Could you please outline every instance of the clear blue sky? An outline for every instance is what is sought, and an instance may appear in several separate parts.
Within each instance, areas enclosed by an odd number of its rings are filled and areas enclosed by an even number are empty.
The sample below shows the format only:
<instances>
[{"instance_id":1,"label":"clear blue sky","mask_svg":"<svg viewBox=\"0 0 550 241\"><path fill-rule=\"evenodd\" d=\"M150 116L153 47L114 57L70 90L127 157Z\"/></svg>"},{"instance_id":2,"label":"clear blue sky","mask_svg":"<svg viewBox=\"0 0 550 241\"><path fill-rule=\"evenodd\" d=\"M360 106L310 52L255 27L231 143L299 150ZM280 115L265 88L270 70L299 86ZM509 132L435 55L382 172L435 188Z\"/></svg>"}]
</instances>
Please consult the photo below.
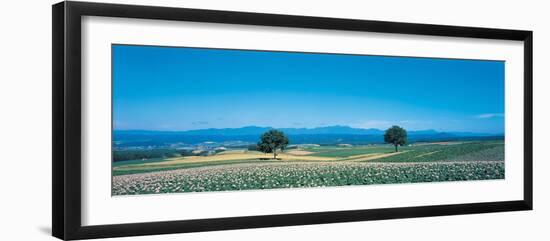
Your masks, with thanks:
<instances>
[{"instance_id":1,"label":"clear blue sky","mask_svg":"<svg viewBox=\"0 0 550 241\"><path fill-rule=\"evenodd\" d=\"M334 125L345 125L353 127L385 129L392 125L399 125L411 130L435 129L441 131L463 131L493 133L504 133L504 61L491 61L350 55L185 48L113 45L113 123L116 130L138 129L143 130L183 130L250 126L293 127L314 127Z\"/></svg>"}]
</instances>

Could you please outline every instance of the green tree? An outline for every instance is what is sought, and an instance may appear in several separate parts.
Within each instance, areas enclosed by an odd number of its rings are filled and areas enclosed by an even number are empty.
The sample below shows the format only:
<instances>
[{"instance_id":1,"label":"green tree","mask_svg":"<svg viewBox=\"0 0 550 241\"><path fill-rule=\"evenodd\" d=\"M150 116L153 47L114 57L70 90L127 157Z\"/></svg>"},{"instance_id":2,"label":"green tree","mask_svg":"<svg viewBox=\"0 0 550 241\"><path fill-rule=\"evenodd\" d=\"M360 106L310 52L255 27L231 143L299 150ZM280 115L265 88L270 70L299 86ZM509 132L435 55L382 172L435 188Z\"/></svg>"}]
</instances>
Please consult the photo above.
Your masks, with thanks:
<instances>
[{"instance_id":1,"label":"green tree","mask_svg":"<svg viewBox=\"0 0 550 241\"><path fill-rule=\"evenodd\" d=\"M398 146L406 144L407 140L407 132L405 129L395 125L388 129L387 129L384 135L384 142L393 144L395 147L395 152L398 152Z\"/></svg>"},{"instance_id":2,"label":"green tree","mask_svg":"<svg viewBox=\"0 0 550 241\"><path fill-rule=\"evenodd\" d=\"M260 140L257 145L258 147L258 151L260 151L264 153L273 153L275 160L277 157L277 150L279 150L283 151L289 143L289 141L287 137L283 132L276 130L273 129L266 132L260 137Z\"/></svg>"}]
</instances>

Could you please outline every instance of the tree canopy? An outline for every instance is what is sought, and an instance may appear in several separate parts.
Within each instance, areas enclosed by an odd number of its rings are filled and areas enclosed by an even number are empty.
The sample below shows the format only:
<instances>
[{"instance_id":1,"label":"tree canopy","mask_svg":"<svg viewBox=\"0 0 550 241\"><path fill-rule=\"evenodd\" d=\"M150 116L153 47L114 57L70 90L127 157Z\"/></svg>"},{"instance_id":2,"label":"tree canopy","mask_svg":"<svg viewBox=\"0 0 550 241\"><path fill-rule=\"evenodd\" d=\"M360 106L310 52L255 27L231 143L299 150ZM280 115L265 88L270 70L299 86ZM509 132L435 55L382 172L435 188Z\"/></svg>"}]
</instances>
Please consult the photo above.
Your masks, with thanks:
<instances>
[{"instance_id":1,"label":"tree canopy","mask_svg":"<svg viewBox=\"0 0 550 241\"><path fill-rule=\"evenodd\" d=\"M260 140L257 145L258 146L258 150L264 153L273 153L275 160L277 157L277 150L279 150L283 151L289 143L289 141L286 135L281 131L275 130L274 129L266 132L260 137Z\"/></svg>"},{"instance_id":2,"label":"tree canopy","mask_svg":"<svg viewBox=\"0 0 550 241\"><path fill-rule=\"evenodd\" d=\"M393 144L395 147L395 152L398 152L398 147L399 145L403 145L407 143L407 132L405 129L395 125L388 129L387 129L384 135L384 142Z\"/></svg>"}]
</instances>

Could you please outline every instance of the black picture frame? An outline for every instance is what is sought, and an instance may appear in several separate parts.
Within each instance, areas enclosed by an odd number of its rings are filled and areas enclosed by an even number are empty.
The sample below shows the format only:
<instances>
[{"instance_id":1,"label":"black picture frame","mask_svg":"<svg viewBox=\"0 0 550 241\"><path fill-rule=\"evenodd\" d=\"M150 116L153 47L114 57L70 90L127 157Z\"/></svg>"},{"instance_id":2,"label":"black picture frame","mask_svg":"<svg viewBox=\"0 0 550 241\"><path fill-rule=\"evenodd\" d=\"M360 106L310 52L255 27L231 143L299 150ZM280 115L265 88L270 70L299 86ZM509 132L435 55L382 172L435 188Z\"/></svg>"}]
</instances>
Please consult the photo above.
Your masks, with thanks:
<instances>
[{"instance_id":1,"label":"black picture frame","mask_svg":"<svg viewBox=\"0 0 550 241\"><path fill-rule=\"evenodd\" d=\"M525 210L532 210L533 199L532 184L532 140L533 104L532 67L533 35L532 31L451 26L314 17L192 9L66 1L52 5L53 42L52 46L53 112L52 201L52 235L61 239L81 239L206 231L299 225L389 219ZM475 203L361 210L346 210L327 212L303 213L190 220L180 220L157 222L139 222L127 224L88 226L81 225L81 103L81 20L82 16L94 16L220 23L304 28L423 35L523 41L524 45L524 190L523 199L498 202Z\"/></svg>"}]
</instances>

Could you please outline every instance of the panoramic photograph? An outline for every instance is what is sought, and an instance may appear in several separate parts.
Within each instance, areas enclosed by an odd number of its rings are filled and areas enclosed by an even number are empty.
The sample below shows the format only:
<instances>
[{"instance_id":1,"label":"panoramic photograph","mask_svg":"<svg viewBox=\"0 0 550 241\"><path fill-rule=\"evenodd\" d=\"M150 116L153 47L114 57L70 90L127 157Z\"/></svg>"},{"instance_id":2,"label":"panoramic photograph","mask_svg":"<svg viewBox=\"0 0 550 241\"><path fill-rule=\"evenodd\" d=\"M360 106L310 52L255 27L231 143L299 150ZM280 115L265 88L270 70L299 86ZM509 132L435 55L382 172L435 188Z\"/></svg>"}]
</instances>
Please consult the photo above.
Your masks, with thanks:
<instances>
[{"instance_id":1,"label":"panoramic photograph","mask_svg":"<svg viewBox=\"0 0 550 241\"><path fill-rule=\"evenodd\" d=\"M112 196L129 195L304 188L415 183L492 180L505 178L505 150L504 75L505 65L504 61L317 53L132 45L114 44L112 48Z\"/></svg>"}]
</instances>

